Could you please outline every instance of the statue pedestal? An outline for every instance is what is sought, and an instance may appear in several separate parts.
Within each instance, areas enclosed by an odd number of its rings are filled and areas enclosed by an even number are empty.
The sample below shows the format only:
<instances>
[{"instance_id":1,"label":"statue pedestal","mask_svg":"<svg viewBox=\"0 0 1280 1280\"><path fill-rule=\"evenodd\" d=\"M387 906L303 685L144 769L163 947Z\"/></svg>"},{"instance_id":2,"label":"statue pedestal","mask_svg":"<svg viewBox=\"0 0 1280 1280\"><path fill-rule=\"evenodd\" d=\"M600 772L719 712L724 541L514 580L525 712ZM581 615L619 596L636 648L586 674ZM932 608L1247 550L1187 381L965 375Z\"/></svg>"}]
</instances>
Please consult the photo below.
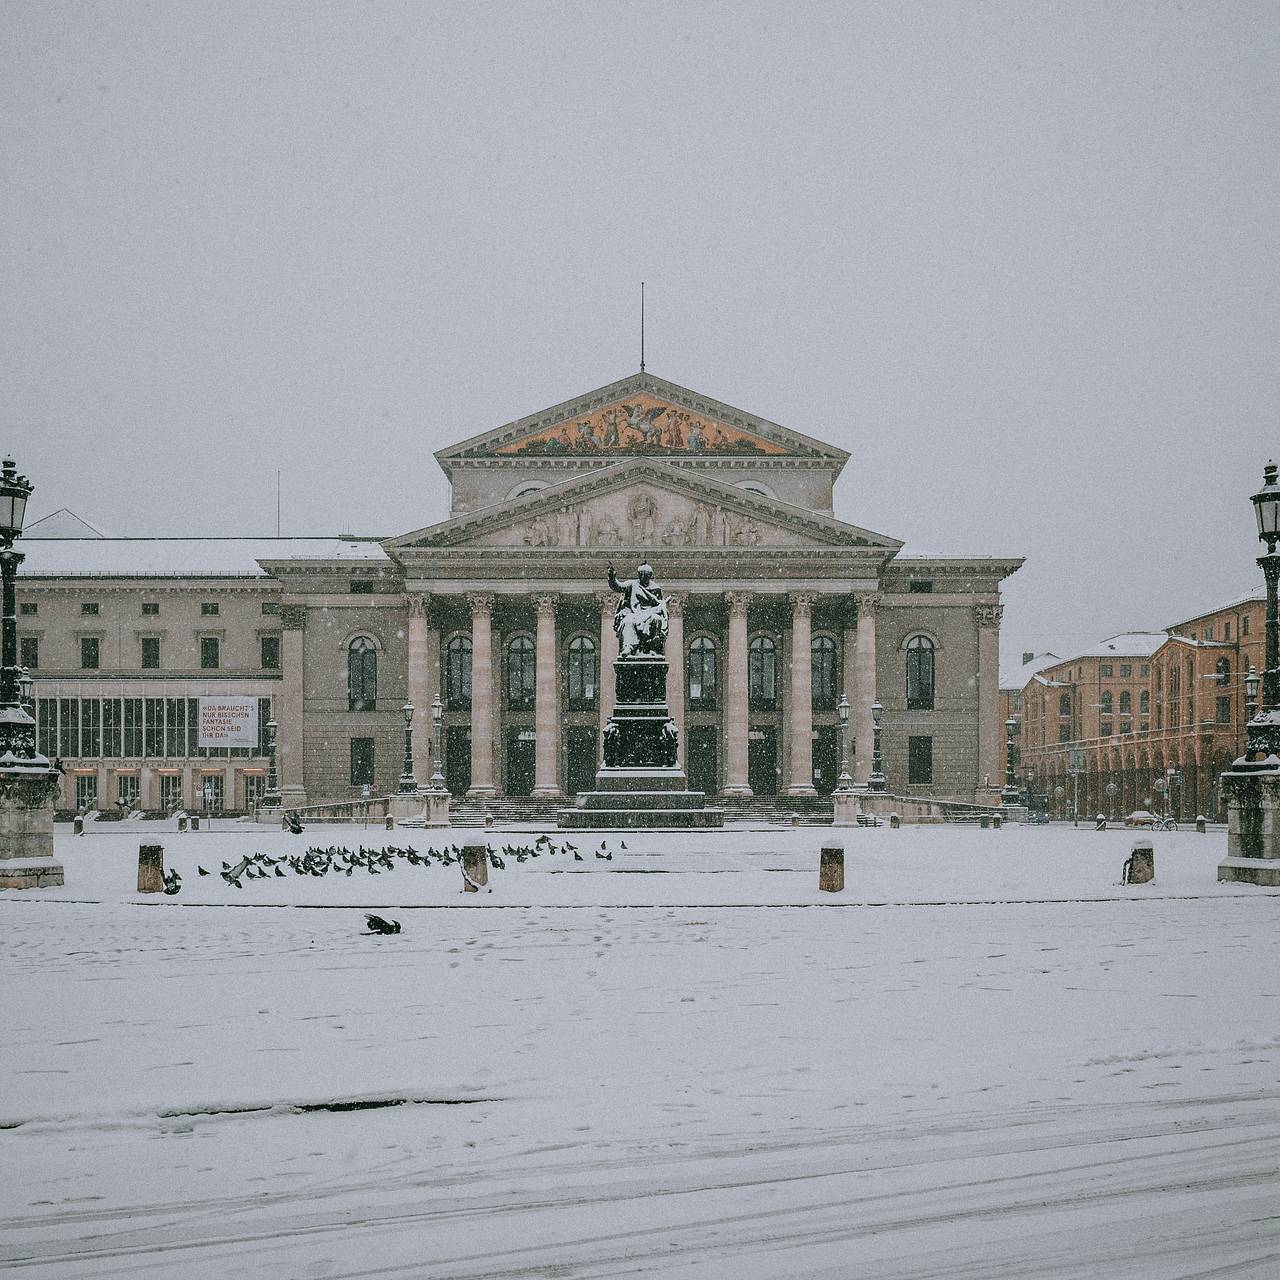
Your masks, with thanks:
<instances>
[{"instance_id":1,"label":"statue pedestal","mask_svg":"<svg viewBox=\"0 0 1280 1280\"><path fill-rule=\"evenodd\" d=\"M705 806L705 793L688 790L686 774L677 764L678 733L666 703L667 660L661 654L619 658L614 664L616 698L614 710L605 730L603 767L596 774L596 790L579 794L575 806L558 811L558 826L565 829L708 828L723 826L723 810Z\"/></svg>"},{"instance_id":2,"label":"statue pedestal","mask_svg":"<svg viewBox=\"0 0 1280 1280\"><path fill-rule=\"evenodd\" d=\"M27 889L64 885L64 871L62 865L53 860L54 807L60 775L46 764L42 769L0 768L0 888Z\"/></svg>"}]
</instances>

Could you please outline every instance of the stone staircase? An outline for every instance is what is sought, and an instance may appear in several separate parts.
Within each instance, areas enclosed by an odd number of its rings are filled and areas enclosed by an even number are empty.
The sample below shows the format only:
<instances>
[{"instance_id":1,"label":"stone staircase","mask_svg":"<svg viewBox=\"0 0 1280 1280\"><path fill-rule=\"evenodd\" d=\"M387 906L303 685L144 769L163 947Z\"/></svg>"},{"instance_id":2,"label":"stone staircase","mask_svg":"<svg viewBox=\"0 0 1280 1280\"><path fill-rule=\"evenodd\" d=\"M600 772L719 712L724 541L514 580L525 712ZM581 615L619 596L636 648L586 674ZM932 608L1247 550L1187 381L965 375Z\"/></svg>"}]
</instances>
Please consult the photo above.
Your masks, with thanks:
<instances>
[{"instance_id":1,"label":"stone staircase","mask_svg":"<svg viewBox=\"0 0 1280 1280\"><path fill-rule=\"evenodd\" d=\"M724 809L726 826L752 826L831 825L832 805L829 797L708 797L708 803ZM452 799L450 807L450 825L460 827L481 827L486 810L492 815L496 826L503 826L514 823L543 825L549 828L556 827L558 810L570 804L569 800L548 802L515 797L484 801L462 798Z\"/></svg>"}]
</instances>

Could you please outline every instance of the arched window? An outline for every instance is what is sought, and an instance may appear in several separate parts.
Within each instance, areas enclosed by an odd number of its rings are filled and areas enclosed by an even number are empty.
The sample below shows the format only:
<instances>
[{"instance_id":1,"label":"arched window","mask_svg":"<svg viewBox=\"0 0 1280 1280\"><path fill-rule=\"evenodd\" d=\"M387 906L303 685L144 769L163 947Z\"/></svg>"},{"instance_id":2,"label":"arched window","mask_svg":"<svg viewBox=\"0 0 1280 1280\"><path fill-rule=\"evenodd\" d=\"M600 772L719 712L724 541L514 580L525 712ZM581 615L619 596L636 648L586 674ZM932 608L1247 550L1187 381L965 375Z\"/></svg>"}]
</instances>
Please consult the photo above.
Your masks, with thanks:
<instances>
[{"instance_id":1,"label":"arched window","mask_svg":"<svg viewBox=\"0 0 1280 1280\"><path fill-rule=\"evenodd\" d=\"M568 654L568 710L590 710L596 706L597 692L597 659L595 643L588 636L577 636L570 642Z\"/></svg>"},{"instance_id":2,"label":"arched window","mask_svg":"<svg viewBox=\"0 0 1280 1280\"><path fill-rule=\"evenodd\" d=\"M1112 691L1102 691L1100 709L1102 714L1106 716L1112 715L1113 711L1113 696Z\"/></svg>"},{"instance_id":3,"label":"arched window","mask_svg":"<svg viewBox=\"0 0 1280 1280\"><path fill-rule=\"evenodd\" d=\"M771 637L760 635L751 640L748 651L748 691L750 704L753 709L770 710L776 707L777 698L776 659L776 647Z\"/></svg>"},{"instance_id":4,"label":"arched window","mask_svg":"<svg viewBox=\"0 0 1280 1280\"><path fill-rule=\"evenodd\" d=\"M366 636L358 636L350 642L348 653L348 705L350 711L371 711L376 709L377 685L377 649L372 639Z\"/></svg>"},{"instance_id":5,"label":"arched window","mask_svg":"<svg viewBox=\"0 0 1280 1280\"><path fill-rule=\"evenodd\" d=\"M510 641L507 647L507 703L510 710L529 710L534 704L536 673L535 644L528 636L518 636Z\"/></svg>"},{"instance_id":6,"label":"arched window","mask_svg":"<svg viewBox=\"0 0 1280 1280\"><path fill-rule=\"evenodd\" d=\"M1131 713L1132 701L1131 692L1127 690L1122 690L1119 696L1119 710L1122 715Z\"/></svg>"},{"instance_id":7,"label":"arched window","mask_svg":"<svg viewBox=\"0 0 1280 1280\"><path fill-rule=\"evenodd\" d=\"M710 637L702 636L694 639L689 646L687 673L688 701L691 709L713 709L716 705L716 644Z\"/></svg>"},{"instance_id":8,"label":"arched window","mask_svg":"<svg viewBox=\"0 0 1280 1280\"><path fill-rule=\"evenodd\" d=\"M1224 656L1217 660L1215 669L1217 685L1223 687L1229 685L1231 673L1231 664L1229 658Z\"/></svg>"},{"instance_id":9,"label":"arched window","mask_svg":"<svg viewBox=\"0 0 1280 1280\"><path fill-rule=\"evenodd\" d=\"M1140 715L1147 716L1150 712L1150 693L1147 689L1140 692Z\"/></svg>"},{"instance_id":10,"label":"arched window","mask_svg":"<svg viewBox=\"0 0 1280 1280\"><path fill-rule=\"evenodd\" d=\"M831 637L819 635L813 638L811 644L811 673L812 707L816 710L830 710L835 708L837 701L837 681L838 677L835 642Z\"/></svg>"},{"instance_id":11,"label":"arched window","mask_svg":"<svg viewBox=\"0 0 1280 1280\"><path fill-rule=\"evenodd\" d=\"M935 653L933 641L926 636L916 635L909 640L906 647L907 689L907 709L912 710L930 710L934 708L935 698Z\"/></svg>"},{"instance_id":12,"label":"arched window","mask_svg":"<svg viewBox=\"0 0 1280 1280\"><path fill-rule=\"evenodd\" d=\"M459 634L450 639L446 646L446 682L445 699L448 710L467 710L471 707L472 687L472 643L470 637Z\"/></svg>"}]
</instances>

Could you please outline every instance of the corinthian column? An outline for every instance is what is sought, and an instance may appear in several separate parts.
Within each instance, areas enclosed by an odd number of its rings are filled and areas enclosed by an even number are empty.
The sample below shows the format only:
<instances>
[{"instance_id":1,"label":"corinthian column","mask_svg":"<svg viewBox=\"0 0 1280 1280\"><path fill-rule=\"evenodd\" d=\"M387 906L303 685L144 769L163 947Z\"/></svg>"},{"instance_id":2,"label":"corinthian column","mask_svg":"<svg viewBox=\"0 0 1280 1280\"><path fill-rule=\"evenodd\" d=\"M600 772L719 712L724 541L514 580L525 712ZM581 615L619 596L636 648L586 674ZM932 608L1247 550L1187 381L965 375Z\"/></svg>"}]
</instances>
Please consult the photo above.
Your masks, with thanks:
<instances>
[{"instance_id":1,"label":"corinthian column","mask_svg":"<svg viewBox=\"0 0 1280 1280\"><path fill-rule=\"evenodd\" d=\"M1003 737L999 717L999 627L1002 614L1001 605L975 605L974 612L978 645L978 753L976 791L999 791L1003 780L1002 750Z\"/></svg>"},{"instance_id":2,"label":"corinthian column","mask_svg":"<svg viewBox=\"0 0 1280 1280\"><path fill-rule=\"evenodd\" d=\"M817 794L812 779L812 694L811 611L816 599L815 594L797 593L790 596L792 612L790 702L790 783L787 790L789 795L810 796Z\"/></svg>"},{"instance_id":3,"label":"corinthian column","mask_svg":"<svg viewBox=\"0 0 1280 1280\"><path fill-rule=\"evenodd\" d=\"M602 762L604 734L605 726L613 710L616 690L614 664L618 657L619 647L617 635L613 628L613 619L618 597L611 591L596 593L596 599L601 611L600 636L599 703L599 718L598 753Z\"/></svg>"},{"instance_id":4,"label":"corinthian column","mask_svg":"<svg viewBox=\"0 0 1280 1280\"><path fill-rule=\"evenodd\" d=\"M728 646L725 681L726 795L750 796L752 792L748 782L748 728L749 724L747 634L747 612L751 592L725 592L725 599L729 606Z\"/></svg>"},{"instance_id":5,"label":"corinthian column","mask_svg":"<svg viewBox=\"0 0 1280 1280\"><path fill-rule=\"evenodd\" d=\"M872 706L876 699L876 609L881 596L877 593L863 593L856 596L857 611L856 647L854 676L855 692L851 719L856 742L854 778L857 785L866 785L872 771L874 724Z\"/></svg>"},{"instance_id":6,"label":"corinthian column","mask_svg":"<svg viewBox=\"0 0 1280 1280\"><path fill-rule=\"evenodd\" d=\"M471 609L472 633L471 766L471 785L467 794L474 797L487 797L495 794L493 779L493 725L495 700L495 676L492 653L492 620L493 594L472 592L467 597Z\"/></svg>"},{"instance_id":7,"label":"corinthian column","mask_svg":"<svg viewBox=\"0 0 1280 1280\"><path fill-rule=\"evenodd\" d=\"M430 644L429 595L412 592L408 597L407 670L408 698L414 708L412 720L415 780L420 788L428 785L431 773L431 760L427 745L432 732L431 702L438 688L438 676L432 681Z\"/></svg>"},{"instance_id":8,"label":"corinthian column","mask_svg":"<svg viewBox=\"0 0 1280 1280\"><path fill-rule=\"evenodd\" d=\"M685 758L684 635L683 628L684 610L688 600L688 592L667 592L668 620L668 633L666 645L667 671L666 696L670 717L675 723L679 732L678 743L677 766L683 767Z\"/></svg>"},{"instance_id":9,"label":"corinthian column","mask_svg":"<svg viewBox=\"0 0 1280 1280\"><path fill-rule=\"evenodd\" d=\"M537 596L535 708L535 780L531 796L540 799L557 799L561 794L557 781L557 764L559 756L556 656L556 596L549 594Z\"/></svg>"},{"instance_id":10,"label":"corinthian column","mask_svg":"<svg viewBox=\"0 0 1280 1280\"><path fill-rule=\"evenodd\" d=\"M296 807L308 803L304 779L304 756L303 752L305 605L282 605L281 687L276 752L282 802L285 807Z\"/></svg>"}]
</instances>

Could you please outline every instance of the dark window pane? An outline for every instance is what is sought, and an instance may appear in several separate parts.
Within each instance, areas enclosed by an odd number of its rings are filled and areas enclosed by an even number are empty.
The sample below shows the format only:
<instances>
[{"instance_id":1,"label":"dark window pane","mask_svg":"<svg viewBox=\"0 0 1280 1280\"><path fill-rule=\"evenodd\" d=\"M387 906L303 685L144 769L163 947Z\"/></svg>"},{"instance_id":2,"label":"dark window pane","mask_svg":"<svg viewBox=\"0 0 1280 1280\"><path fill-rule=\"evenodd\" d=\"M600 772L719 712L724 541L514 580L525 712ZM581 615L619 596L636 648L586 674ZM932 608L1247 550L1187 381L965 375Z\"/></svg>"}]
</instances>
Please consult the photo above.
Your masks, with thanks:
<instances>
[{"instance_id":1,"label":"dark window pane","mask_svg":"<svg viewBox=\"0 0 1280 1280\"><path fill-rule=\"evenodd\" d=\"M811 699L813 710L830 710L835 708L838 699L837 690L838 676L835 641L831 637L819 636L811 640Z\"/></svg>"},{"instance_id":2,"label":"dark window pane","mask_svg":"<svg viewBox=\"0 0 1280 1280\"><path fill-rule=\"evenodd\" d=\"M369 637L357 637L350 645L348 655L348 703L350 711L371 711L376 709L377 687L377 649Z\"/></svg>"},{"instance_id":3,"label":"dark window pane","mask_svg":"<svg viewBox=\"0 0 1280 1280\"><path fill-rule=\"evenodd\" d=\"M588 710L594 708L596 703L597 669L595 643L587 637L577 637L570 643L568 659L568 701L570 710Z\"/></svg>"},{"instance_id":4,"label":"dark window pane","mask_svg":"<svg viewBox=\"0 0 1280 1280\"><path fill-rule=\"evenodd\" d=\"M220 665L220 643L218 637L202 637L200 641L200 651L201 659L200 664L202 669L218 669Z\"/></svg>"},{"instance_id":5,"label":"dark window pane","mask_svg":"<svg viewBox=\"0 0 1280 1280\"><path fill-rule=\"evenodd\" d=\"M81 669L98 669L100 665L100 643L97 637L81 637Z\"/></svg>"},{"instance_id":6,"label":"dark window pane","mask_svg":"<svg viewBox=\"0 0 1280 1280\"><path fill-rule=\"evenodd\" d=\"M933 739L929 736L910 736L908 742L908 783L913 784L930 784L933 780Z\"/></svg>"},{"instance_id":7,"label":"dark window pane","mask_svg":"<svg viewBox=\"0 0 1280 1280\"><path fill-rule=\"evenodd\" d=\"M507 649L507 698L509 708L513 710L527 710L533 706L535 687L535 653L533 641L526 637L517 637L510 642Z\"/></svg>"},{"instance_id":8,"label":"dark window pane","mask_svg":"<svg viewBox=\"0 0 1280 1280\"><path fill-rule=\"evenodd\" d=\"M917 636L908 641L906 662L907 678L907 708L913 710L932 710L935 703L934 645L927 637Z\"/></svg>"},{"instance_id":9,"label":"dark window pane","mask_svg":"<svg viewBox=\"0 0 1280 1280\"><path fill-rule=\"evenodd\" d=\"M160 668L160 637L142 637L141 642L141 668L146 669Z\"/></svg>"},{"instance_id":10,"label":"dark window pane","mask_svg":"<svg viewBox=\"0 0 1280 1280\"><path fill-rule=\"evenodd\" d=\"M449 710L466 710L470 708L472 693L472 643L470 637L458 634L450 640L446 648L446 703Z\"/></svg>"},{"instance_id":11,"label":"dark window pane","mask_svg":"<svg viewBox=\"0 0 1280 1280\"><path fill-rule=\"evenodd\" d=\"M716 643L708 637L700 637L693 640L689 647L687 674L688 699L691 709L713 709L716 705Z\"/></svg>"},{"instance_id":12,"label":"dark window pane","mask_svg":"<svg viewBox=\"0 0 1280 1280\"><path fill-rule=\"evenodd\" d=\"M772 639L766 636L757 636L750 642L748 652L748 694L751 707L757 710L767 710L775 708L777 699L776 665L776 647Z\"/></svg>"},{"instance_id":13,"label":"dark window pane","mask_svg":"<svg viewBox=\"0 0 1280 1280\"><path fill-rule=\"evenodd\" d=\"M281 650L281 637L277 635L262 635L260 639L260 651L261 665L264 670L280 670Z\"/></svg>"},{"instance_id":14,"label":"dark window pane","mask_svg":"<svg viewBox=\"0 0 1280 1280\"><path fill-rule=\"evenodd\" d=\"M350 781L353 786L373 785L374 780L374 739L369 737L351 738L350 747Z\"/></svg>"},{"instance_id":15,"label":"dark window pane","mask_svg":"<svg viewBox=\"0 0 1280 1280\"><path fill-rule=\"evenodd\" d=\"M19 661L20 665L32 671L37 670L39 666L39 637L22 637L20 643L20 656Z\"/></svg>"}]
</instances>

